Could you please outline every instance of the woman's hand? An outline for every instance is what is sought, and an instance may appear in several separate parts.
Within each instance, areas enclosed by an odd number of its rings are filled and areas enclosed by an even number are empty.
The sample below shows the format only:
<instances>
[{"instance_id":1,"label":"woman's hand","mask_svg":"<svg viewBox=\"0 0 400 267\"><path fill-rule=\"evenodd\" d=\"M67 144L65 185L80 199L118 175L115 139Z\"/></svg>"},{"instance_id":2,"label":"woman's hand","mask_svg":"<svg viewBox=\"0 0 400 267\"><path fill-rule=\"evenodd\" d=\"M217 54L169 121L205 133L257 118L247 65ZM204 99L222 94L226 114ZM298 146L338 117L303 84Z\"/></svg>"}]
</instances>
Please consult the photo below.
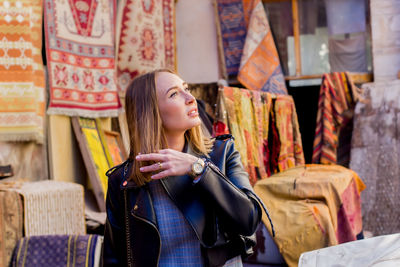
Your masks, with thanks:
<instances>
[{"instance_id":1,"label":"woman's hand","mask_svg":"<svg viewBox=\"0 0 400 267\"><path fill-rule=\"evenodd\" d=\"M141 167L140 170L142 172L155 172L159 171L158 173L151 176L152 179L159 179L164 178L168 176L177 176L187 174L191 172L191 168L193 163L199 159L191 154L181 152L171 149L163 149L157 153L141 154L135 157L137 161L156 161L156 163L148 166Z\"/></svg>"}]
</instances>

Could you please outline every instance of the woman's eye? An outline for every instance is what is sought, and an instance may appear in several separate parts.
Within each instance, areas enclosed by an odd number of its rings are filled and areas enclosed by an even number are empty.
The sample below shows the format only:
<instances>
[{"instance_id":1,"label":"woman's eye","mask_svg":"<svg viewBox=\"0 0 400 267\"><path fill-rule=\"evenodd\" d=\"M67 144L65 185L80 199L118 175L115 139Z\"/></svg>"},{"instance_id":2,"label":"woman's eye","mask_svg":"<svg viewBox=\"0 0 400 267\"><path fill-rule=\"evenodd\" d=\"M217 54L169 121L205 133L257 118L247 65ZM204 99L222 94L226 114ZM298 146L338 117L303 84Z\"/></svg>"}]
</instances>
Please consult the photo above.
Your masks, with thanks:
<instances>
[{"instance_id":1,"label":"woman's eye","mask_svg":"<svg viewBox=\"0 0 400 267\"><path fill-rule=\"evenodd\" d=\"M191 90L188 86L187 88L186 86L185 91L190 92Z\"/></svg>"},{"instance_id":2,"label":"woman's eye","mask_svg":"<svg viewBox=\"0 0 400 267\"><path fill-rule=\"evenodd\" d=\"M170 96L170 98L175 97L177 94L177 92L173 92Z\"/></svg>"}]
</instances>

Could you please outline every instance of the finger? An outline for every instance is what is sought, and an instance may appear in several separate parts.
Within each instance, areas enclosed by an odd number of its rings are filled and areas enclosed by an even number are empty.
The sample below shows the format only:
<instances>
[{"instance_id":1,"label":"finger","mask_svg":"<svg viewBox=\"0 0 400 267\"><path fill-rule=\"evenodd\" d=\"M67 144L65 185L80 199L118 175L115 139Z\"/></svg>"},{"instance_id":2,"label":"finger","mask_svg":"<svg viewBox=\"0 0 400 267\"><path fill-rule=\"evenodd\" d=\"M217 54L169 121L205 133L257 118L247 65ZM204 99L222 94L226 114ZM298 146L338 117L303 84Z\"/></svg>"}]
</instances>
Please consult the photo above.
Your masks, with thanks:
<instances>
[{"instance_id":1,"label":"finger","mask_svg":"<svg viewBox=\"0 0 400 267\"><path fill-rule=\"evenodd\" d=\"M159 153L150 153L148 154L141 154L136 156L136 160L141 161L165 161L165 155L163 155Z\"/></svg>"},{"instance_id":2,"label":"finger","mask_svg":"<svg viewBox=\"0 0 400 267\"><path fill-rule=\"evenodd\" d=\"M140 168L140 171L143 172L150 172L159 171L163 169L166 169L167 165L164 163L158 162L156 163L148 166L144 166Z\"/></svg>"},{"instance_id":3,"label":"finger","mask_svg":"<svg viewBox=\"0 0 400 267\"><path fill-rule=\"evenodd\" d=\"M158 152L161 154L166 154L170 153L177 152L176 150L168 149L163 149Z\"/></svg>"},{"instance_id":4,"label":"finger","mask_svg":"<svg viewBox=\"0 0 400 267\"><path fill-rule=\"evenodd\" d=\"M166 177L171 176L172 173L170 169L166 170L165 170L151 176L152 179L161 179Z\"/></svg>"}]
</instances>

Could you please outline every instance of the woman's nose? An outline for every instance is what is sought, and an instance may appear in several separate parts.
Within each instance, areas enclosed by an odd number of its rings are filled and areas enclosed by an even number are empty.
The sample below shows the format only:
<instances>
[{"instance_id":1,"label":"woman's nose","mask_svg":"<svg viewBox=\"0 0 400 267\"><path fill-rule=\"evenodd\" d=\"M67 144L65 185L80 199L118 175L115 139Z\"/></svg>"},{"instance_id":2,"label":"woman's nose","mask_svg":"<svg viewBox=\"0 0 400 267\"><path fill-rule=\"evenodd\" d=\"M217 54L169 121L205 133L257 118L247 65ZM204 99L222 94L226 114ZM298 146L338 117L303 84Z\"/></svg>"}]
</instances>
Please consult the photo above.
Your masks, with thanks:
<instances>
[{"instance_id":1,"label":"woman's nose","mask_svg":"<svg viewBox=\"0 0 400 267\"><path fill-rule=\"evenodd\" d=\"M195 97L189 92L187 92L186 95L186 104L187 104L189 105L194 103L195 101Z\"/></svg>"}]
</instances>

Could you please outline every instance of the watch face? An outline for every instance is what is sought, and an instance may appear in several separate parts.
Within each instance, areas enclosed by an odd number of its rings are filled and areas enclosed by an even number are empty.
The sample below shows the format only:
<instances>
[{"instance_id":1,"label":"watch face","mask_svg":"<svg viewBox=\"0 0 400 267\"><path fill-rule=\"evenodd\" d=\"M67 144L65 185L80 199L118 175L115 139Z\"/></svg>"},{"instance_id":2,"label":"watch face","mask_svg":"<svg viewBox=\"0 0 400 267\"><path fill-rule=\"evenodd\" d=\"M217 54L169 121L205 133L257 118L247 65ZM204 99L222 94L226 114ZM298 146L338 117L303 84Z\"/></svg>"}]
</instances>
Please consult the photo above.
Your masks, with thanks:
<instances>
[{"instance_id":1,"label":"watch face","mask_svg":"<svg viewBox=\"0 0 400 267\"><path fill-rule=\"evenodd\" d=\"M193 167L195 173L198 174L202 172L203 171L203 167L202 164L201 164L197 162L196 162Z\"/></svg>"}]
</instances>

